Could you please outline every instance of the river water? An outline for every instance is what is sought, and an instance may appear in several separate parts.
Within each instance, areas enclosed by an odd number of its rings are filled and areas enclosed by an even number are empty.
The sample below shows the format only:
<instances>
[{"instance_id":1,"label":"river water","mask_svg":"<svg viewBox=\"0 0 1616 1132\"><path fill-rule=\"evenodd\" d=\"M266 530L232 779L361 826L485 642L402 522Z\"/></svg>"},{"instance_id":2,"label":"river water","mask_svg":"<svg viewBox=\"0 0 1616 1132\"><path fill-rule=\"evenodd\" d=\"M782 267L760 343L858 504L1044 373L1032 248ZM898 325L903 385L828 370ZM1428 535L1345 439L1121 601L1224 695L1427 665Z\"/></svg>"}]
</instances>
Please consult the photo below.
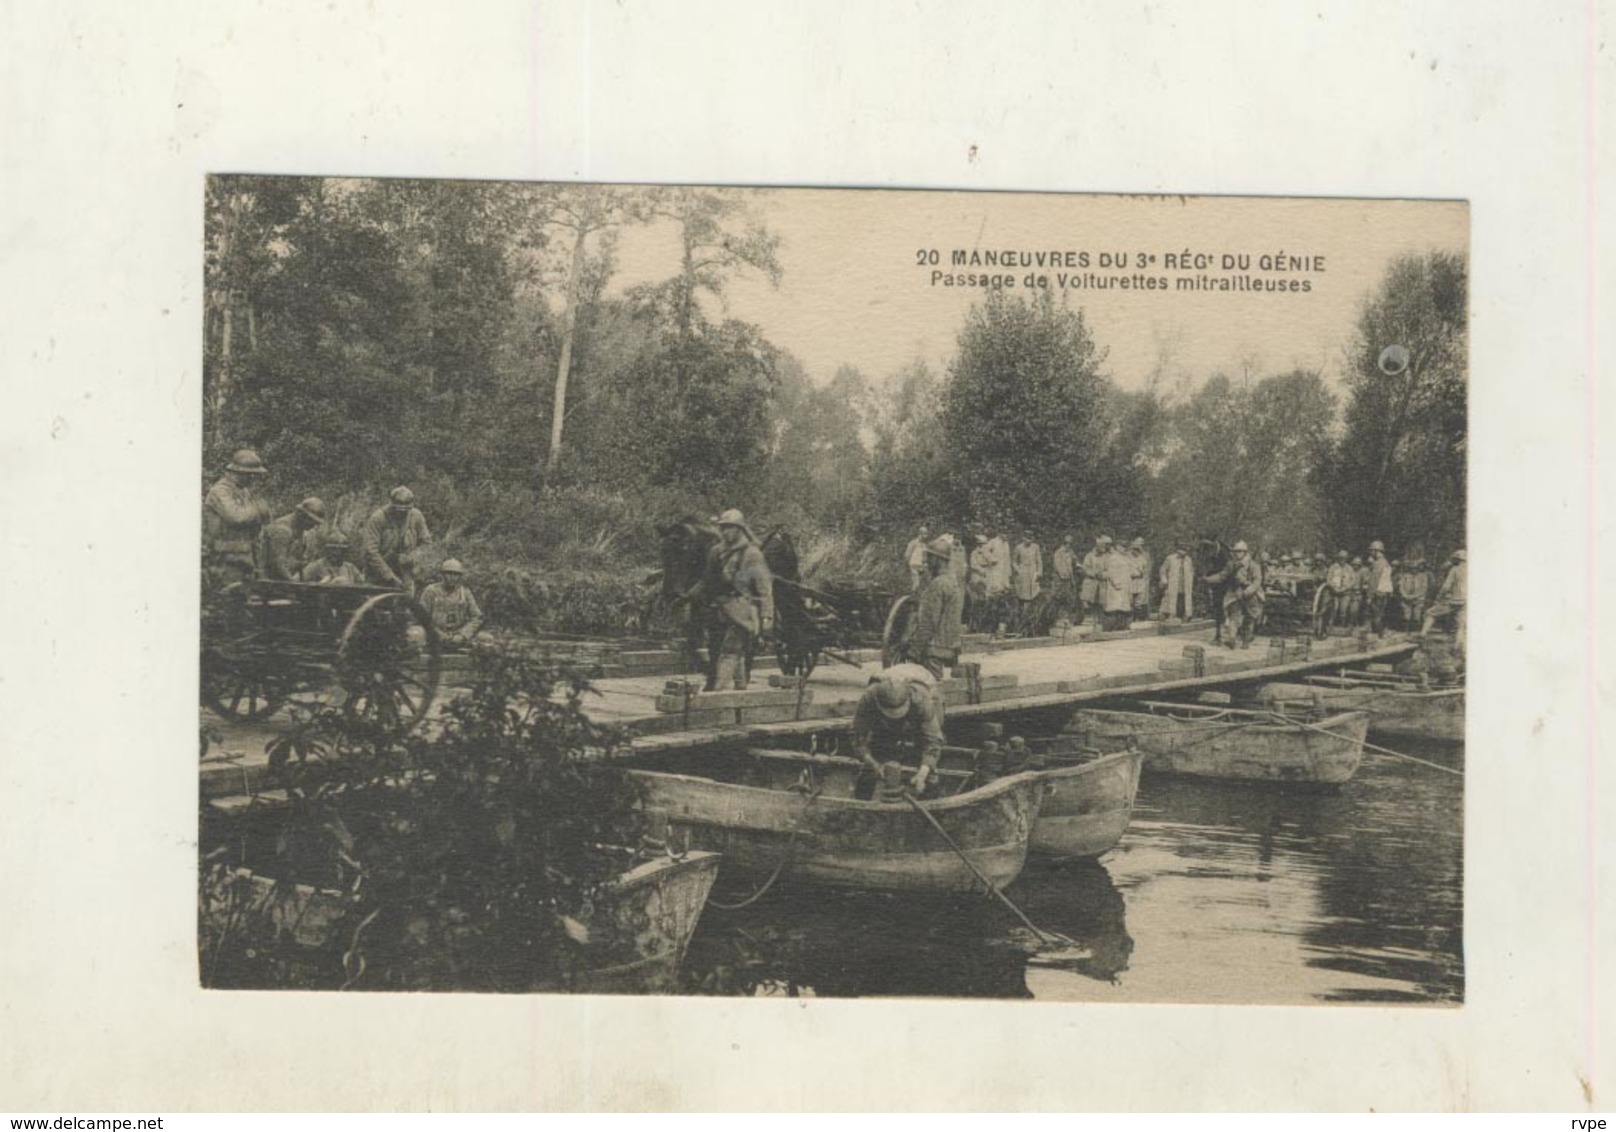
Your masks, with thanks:
<instances>
[{"instance_id":1,"label":"river water","mask_svg":"<svg viewBox=\"0 0 1616 1132\"><path fill-rule=\"evenodd\" d=\"M687 990L695 994L988 997L1107 1002L1297 1004L1358 1002L1455 1005L1463 1000L1462 895L1462 778L1410 763L1367 756L1355 778L1331 792L1145 776L1141 782L1133 822L1119 845L1099 860L1029 868L1007 892L1038 927L1068 936L1080 948L1038 954L1028 930L984 896L929 900L778 886L746 910L705 912L682 971ZM1390 745L1408 754L1462 770L1462 745L1401 740Z\"/></svg>"}]
</instances>

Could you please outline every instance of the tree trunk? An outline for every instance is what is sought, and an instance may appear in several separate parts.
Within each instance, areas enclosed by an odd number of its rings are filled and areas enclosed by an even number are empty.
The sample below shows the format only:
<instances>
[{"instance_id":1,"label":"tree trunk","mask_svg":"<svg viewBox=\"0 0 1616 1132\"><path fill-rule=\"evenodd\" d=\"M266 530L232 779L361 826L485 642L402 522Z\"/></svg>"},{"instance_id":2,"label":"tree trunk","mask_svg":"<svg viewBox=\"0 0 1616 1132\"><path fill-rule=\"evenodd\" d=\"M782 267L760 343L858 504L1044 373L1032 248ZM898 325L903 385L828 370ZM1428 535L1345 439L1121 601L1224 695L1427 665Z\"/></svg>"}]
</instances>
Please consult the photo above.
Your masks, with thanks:
<instances>
[{"instance_id":1,"label":"tree trunk","mask_svg":"<svg viewBox=\"0 0 1616 1132\"><path fill-rule=\"evenodd\" d=\"M586 197L583 214L577 225L563 317L563 335L554 389L550 443L545 469L547 476L553 474L558 466L561 453L567 389L574 339L578 303L585 260L585 244L592 225L593 199L591 195Z\"/></svg>"}]
</instances>

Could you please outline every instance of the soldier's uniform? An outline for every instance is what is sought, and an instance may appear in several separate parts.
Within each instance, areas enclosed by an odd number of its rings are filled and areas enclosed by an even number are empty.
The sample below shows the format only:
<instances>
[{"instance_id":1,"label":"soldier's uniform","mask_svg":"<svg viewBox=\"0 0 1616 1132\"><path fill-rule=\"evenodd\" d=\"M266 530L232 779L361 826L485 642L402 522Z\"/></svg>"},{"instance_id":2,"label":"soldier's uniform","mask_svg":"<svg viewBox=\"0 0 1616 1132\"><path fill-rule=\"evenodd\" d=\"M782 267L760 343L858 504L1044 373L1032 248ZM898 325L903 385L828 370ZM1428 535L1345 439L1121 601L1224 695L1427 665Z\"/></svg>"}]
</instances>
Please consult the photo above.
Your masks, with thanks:
<instances>
[{"instance_id":1,"label":"soldier's uniform","mask_svg":"<svg viewBox=\"0 0 1616 1132\"><path fill-rule=\"evenodd\" d=\"M256 494L250 484L252 479L267 474L267 469L255 451L244 449L238 451L227 466L225 475L212 485L204 496L202 521L205 579L214 587L250 580L258 573L259 536L269 516L268 506Z\"/></svg>"},{"instance_id":2,"label":"soldier's uniform","mask_svg":"<svg viewBox=\"0 0 1616 1132\"><path fill-rule=\"evenodd\" d=\"M373 511L360 530L361 563L367 579L372 584L399 588L414 594L415 555L419 548L432 544L432 537L422 513L413 506L414 495L407 487L399 487L392 492L390 503Z\"/></svg>"}]
</instances>

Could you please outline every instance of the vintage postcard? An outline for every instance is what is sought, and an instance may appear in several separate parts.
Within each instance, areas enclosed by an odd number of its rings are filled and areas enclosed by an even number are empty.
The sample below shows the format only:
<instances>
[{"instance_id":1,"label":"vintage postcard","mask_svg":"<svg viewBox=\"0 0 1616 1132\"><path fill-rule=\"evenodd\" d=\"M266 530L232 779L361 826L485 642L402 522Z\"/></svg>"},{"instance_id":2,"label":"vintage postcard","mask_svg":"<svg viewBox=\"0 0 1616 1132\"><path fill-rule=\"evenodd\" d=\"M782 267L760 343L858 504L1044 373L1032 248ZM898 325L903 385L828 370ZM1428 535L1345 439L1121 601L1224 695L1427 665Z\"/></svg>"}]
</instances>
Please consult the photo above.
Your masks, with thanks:
<instances>
[{"instance_id":1,"label":"vintage postcard","mask_svg":"<svg viewBox=\"0 0 1616 1132\"><path fill-rule=\"evenodd\" d=\"M206 189L201 461L198 972L205 989L1032 999L1071 1002L1458 1006L1465 1001L1464 849L1469 213L1464 202L659 186L212 175Z\"/></svg>"}]
</instances>

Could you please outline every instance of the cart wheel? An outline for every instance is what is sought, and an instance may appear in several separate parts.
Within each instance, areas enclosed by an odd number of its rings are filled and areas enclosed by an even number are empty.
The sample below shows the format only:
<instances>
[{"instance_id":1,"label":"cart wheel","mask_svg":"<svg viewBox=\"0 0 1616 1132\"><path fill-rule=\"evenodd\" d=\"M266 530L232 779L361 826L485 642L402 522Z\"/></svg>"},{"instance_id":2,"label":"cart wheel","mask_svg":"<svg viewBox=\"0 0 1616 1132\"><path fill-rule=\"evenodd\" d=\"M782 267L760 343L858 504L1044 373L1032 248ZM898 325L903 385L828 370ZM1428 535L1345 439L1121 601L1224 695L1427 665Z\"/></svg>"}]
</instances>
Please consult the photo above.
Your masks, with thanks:
<instances>
[{"instance_id":1,"label":"cart wheel","mask_svg":"<svg viewBox=\"0 0 1616 1132\"><path fill-rule=\"evenodd\" d=\"M252 665L234 661L218 649L207 649L202 652L200 689L203 704L223 718L249 722L266 718L280 708L287 698L288 691L283 680Z\"/></svg>"},{"instance_id":2,"label":"cart wheel","mask_svg":"<svg viewBox=\"0 0 1616 1132\"><path fill-rule=\"evenodd\" d=\"M912 595L902 595L894 600L889 610L884 624L882 640L882 667L890 667L904 660L903 642L907 634L911 620L918 608Z\"/></svg>"},{"instance_id":3,"label":"cart wheel","mask_svg":"<svg viewBox=\"0 0 1616 1132\"><path fill-rule=\"evenodd\" d=\"M380 594L369 599L354 612L343 631L336 658L336 675L345 695L344 710L353 716L409 730L421 723L435 699L441 668L441 645L439 636L423 606L402 591Z\"/></svg>"}]
</instances>

